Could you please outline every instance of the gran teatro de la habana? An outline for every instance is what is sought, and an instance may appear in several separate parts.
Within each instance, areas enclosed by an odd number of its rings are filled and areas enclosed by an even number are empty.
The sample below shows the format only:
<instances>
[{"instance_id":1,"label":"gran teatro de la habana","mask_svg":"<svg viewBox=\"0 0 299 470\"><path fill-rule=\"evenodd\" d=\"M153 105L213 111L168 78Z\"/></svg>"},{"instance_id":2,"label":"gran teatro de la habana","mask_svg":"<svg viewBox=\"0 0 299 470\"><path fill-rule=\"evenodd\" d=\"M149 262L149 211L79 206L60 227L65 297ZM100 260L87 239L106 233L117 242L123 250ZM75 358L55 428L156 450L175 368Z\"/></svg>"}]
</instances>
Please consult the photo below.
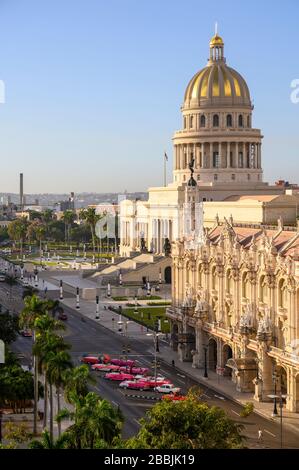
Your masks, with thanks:
<instances>
[{"instance_id":1,"label":"gran teatro de la habana","mask_svg":"<svg viewBox=\"0 0 299 470\"><path fill-rule=\"evenodd\" d=\"M171 324L171 345L178 355L178 360L192 362L194 367L221 375L224 380L232 380L238 392L250 392L257 401L274 401L268 396L274 393L286 395L286 409L299 413L299 231L297 221L299 194L298 186L270 185L263 181L261 142L261 131L252 126L253 108L249 89L243 77L226 63L223 39L216 33L210 42L210 55L207 65L193 76L186 89L182 107L183 129L174 133L173 182L163 188L149 188L149 200L145 203L124 200L120 210L122 252L139 252L141 236L149 252L162 255L163 239L167 237L171 244L172 270L172 304L166 311ZM178 222L183 220L183 230L179 228ZM189 208L186 216L183 209L187 204Z\"/></svg>"},{"instance_id":2,"label":"gran teatro de la habana","mask_svg":"<svg viewBox=\"0 0 299 470\"><path fill-rule=\"evenodd\" d=\"M193 367L211 370L232 380L238 392L251 392L257 401L272 401L268 396L276 392L286 395L286 408L293 412L299 412L299 232L297 225L297 201L293 216L289 211L292 202L285 199L285 207L278 212L275 224L273 212L269 219L272 225L263 220L258 224L250 222L252 206L243 205L242 210L248 212L246 217L247 223L238 223L238 214L234 222L232 205L231 216L221 218L221 203L213 224L197 233L191 212L191 236L184 236L172 243L172 293L173 303L167 313L172 325L172 347L176 350L181 361L192 361ZM226 65L223 54L223 41L217 34L210 42L210 59L207 66L192 78L185 93L184 110L190 126L190 116L202 122L210 115L211 127L217 118L236 127L241 124L242 131L239 138L230 139L230 133L218 130L222 135L218 153L211 153L210 158L221 159L221 164L217 165L217 172L207 171L204 176L219 179L227 182L233 166L233 179L246 183L262 181L260 134L257 130L253 132L250 128L252 106L247 85L242 77ZM187 200L193 202L200 201L200 192L191 167L191 175L186 188ZM261 190L259 195L247 197L265 204L275 197L267 195ZM254 133L254 146L247 142L246 125L248 134ZM238 202L247 198L243 196L225 199ZM284 226L284 213L288 219L290 226ZM231 118L240 122L230 123ZM295 190L292 197L298 199ZM240 147L239 139L245 140ZM245 165L248 169L246 182ZM231 185L231 195L235 194ZM212 100L216 93L217 101ZM286 197L277 194L276 198Z\"/></svg>"}]
</instances>

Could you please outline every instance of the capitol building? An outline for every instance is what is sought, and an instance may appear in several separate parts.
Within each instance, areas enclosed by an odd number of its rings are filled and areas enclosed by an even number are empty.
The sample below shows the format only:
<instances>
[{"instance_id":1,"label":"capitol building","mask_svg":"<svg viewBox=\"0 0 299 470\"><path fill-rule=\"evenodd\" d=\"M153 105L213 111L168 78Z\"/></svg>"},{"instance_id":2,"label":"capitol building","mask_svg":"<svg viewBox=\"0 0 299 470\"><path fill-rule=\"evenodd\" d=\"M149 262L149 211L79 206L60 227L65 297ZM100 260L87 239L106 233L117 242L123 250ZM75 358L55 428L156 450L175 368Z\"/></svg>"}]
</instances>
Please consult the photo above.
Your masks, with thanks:
<instances>
[{"instance_id":1,"label":"capitol building","mask_svg":"<svg viewBox=\"0 0 299 470\"><path fill-rule=\"evenodd\" d=\"M251 198L251 206L255 205L255 212L260 203L272 201L266 197L283 194L283 188L263 182L262 157L262 135L260 129L252 128L253 116L253 107L248 86L242 76L227 64L224 53L224 42L217 33L210 41L208 64L194 75L187 86L181 108L182 116L182 129L173 134L173 181L166 186L149 188L149 197L146 202L129 200L122 201L120 205L120 255L128 256L141 249L141 240L144 239L147 249L155 254L163 253L165 239L172 241L183 235L183 207L187 199L186 190L190 176L190 163L193 162L193 185L196 185L196 201L203 203L203 211L205 215L205 223L210 224L217 214L234 215L238 211L237 219L244 222L251 221L244 218L243 202L246 196ZM280 199L275 201L276 214L281 213L279 204L286 202ZM264 222L263 218L258 216L256 222ZM226 201L222 206L219 201Z\"/></svg>"}]
</instances>

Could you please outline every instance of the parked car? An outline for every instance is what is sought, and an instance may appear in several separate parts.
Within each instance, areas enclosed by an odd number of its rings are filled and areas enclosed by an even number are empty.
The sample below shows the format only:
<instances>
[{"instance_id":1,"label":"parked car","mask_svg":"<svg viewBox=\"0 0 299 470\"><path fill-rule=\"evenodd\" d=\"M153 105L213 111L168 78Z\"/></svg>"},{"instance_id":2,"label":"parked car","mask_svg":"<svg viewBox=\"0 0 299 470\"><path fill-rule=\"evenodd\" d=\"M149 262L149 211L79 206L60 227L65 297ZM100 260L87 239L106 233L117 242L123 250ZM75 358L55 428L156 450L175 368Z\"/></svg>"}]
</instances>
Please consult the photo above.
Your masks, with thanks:
<instances>
[{"instance_id":1,"label":"parked car","mask_svg":"<svg viewBox=\"0 0 299 470\"><path fill-rule=\"evenodd\" d=\"M117 371L119 370L119 366L111 364L104 364L101 363L97 364L93 364L91 368L92 370L106 372Z\"/></svg>"},{"instance_id":2,"label":"parked car","mask_svg":"<svg viewBox=\"0 0 299 470\"><path fill-rule=\"evenodd\" d=\"M60 311L62 312L59 312L58 317L59 320L66 321L68 319L67 315L64 311Z\"/></svg>"},{"instance_id":3,"label":"parked car","mask_svg":"<svg viewBox=\"0 0 299 470\"><path fill-rule=\"evenodd\" d=\"M32 331L29 329L25 329L20 332L23 337L32 337Z\"/></svg>"},{"instance_id":4,"label":"parked car","mask_svg":"<svg viewBox=\"0 0 299 470\"><path fill-rule=\"evenodd\" d=\"M156 381L154 377L150 377L152 378L144 378L139 380L148 383L151 388L154 388L161 385L167 384L171 384L171 382L170 380L163 377L157 377Z\"/></svg>"},{"instance_id":5,"label":"parked car","mask_svg":"<svg viewBox=\"0 0 299 470\"><path fill-rule=\"evenodd\" d=\"M132 360L116 359L111 359L111 364L113 364L121 366L134 366L136 361Z\"/></svg>"},{"instance_id":6,"label":"parked car","mask_svg":"<svg viewBox=\"0 0 299 470\"><path fill-rule=\"evenodd\" d=\"M150 385L144 380L145 381L139 380L137 381L126 381L124 386L123 384L123 388L138 390L142 391L151 389Z\"/></svg>"},{"instance_id":7,"label":"parked car","mask_svg":"<svg viewBox=\"0 0 299 470\"><path fill-rule=\"evenodd\" d=\"M167 393L167 394L162 396L162 400L180 401L182 401L186 400L187 397L184 395L179 394L181 393Z\"/></svg>"},{"instance_id":8,"label":"parked car","mask_svg":"<svg viewBox=\"0 0 299 470\"><path fill-rule=\"evenodd\" d=\"M115 381L119 381L130 380L134 379L134 375L121 372L113 372L109 373L106 373L104 377L105 379Z\"/></svg>"},{"instance_id":9,"label":"parked car","mask_svg":"<svg viewBox=\"0 0 299 470\"><path fill-rule=\"evenodd\" d=\"M94 364L98 364L100 361L98 357L96 356L86 355L88 356L84 356L81 358L81 362L87 364L91 365Z\"/></svg>"},{"instance_id":10,"label":"parked car","mask_svg":"<svg viewBox=\"0 0 299 470\"><path fill-rule=\"evenodd\" d=\"M141 374L143 375L149 372L149 369L144 367L124 366L120 366L120 371L129 373L134 374Z\"/></svg>"},{"instance_id":11,"label":"parked car","mask_svg":"<svg viewBox=\"0 0 299 470\"><path fill-rule=\"evenodd\" d=\"M175 393L179 393L181 389L177 387L176 387L172 384L162 384L160 385L155 387L155 390L160 393L164 393L165 394L170 393L174 394Z\"/></svg>"}]
</instances>

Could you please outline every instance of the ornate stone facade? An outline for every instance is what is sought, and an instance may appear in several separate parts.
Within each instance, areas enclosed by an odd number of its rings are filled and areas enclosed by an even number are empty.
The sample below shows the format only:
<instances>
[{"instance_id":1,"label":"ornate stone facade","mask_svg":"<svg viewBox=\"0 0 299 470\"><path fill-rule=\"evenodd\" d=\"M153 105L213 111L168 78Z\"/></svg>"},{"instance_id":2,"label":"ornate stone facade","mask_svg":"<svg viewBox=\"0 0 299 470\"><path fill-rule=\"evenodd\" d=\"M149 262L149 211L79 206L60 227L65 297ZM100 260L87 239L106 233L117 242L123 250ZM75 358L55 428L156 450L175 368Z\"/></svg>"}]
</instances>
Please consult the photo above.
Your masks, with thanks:
<instances>
[{"instance_id":1,"label":"ornate stone facade","mask_svg":"<svg viewBox=\"0 0 299 470\"><path fill-rule=\"evenodd\" d=\"M172 247L173 267L173 281L172 285L173 305L166 311L172 326L172 344L182 361L192 361L195 368L204 368L205 349L207 349L207 366L218 374L230 376L239 391L252 391L256 400L269 401L268 395L273 393L275 379L277 390L287 394L286 406L289 411L299 412L299 257L297 253L299 246L299 232L295 229L285 230L280 222L276 231L272 229L234 226L232 219L220 225L218 220L210 231L206 230L203 239L191 249L186 247L185 239L174 242Z\"/></svg>"}]
</instances>

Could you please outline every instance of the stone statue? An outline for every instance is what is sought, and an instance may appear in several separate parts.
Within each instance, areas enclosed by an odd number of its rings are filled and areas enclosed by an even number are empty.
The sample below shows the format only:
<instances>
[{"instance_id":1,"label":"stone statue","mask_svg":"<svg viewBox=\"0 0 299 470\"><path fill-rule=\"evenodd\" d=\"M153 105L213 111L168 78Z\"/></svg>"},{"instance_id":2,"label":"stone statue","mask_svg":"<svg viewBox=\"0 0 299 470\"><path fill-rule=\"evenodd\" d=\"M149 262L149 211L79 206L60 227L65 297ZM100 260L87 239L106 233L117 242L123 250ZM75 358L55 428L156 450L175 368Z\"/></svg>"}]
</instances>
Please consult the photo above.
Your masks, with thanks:
<instances>
[{"instance_id":1,"label":"stone statue","mask_svg":"<svg viewBox=\"0 0 299 470\"><path fill-rule=\"evenodd\" d=\"M140 246L141 252L147 251L146 250L146 248L145 239L142 237L140 241Z\"/></svg>"},{"instance_id":2,"label":"stone statue","mask_svg":"<svg viewBox=\"0 0 299 470\"><path fill-rule=\"evenodd\" d=\"M189 166L188 164L191 173L191 177L193 176L194 170L194 166L195 160L193 156L189 163Z\"/></svg>"},{"instance_id":3,"label":"stone statue","mask_svg":"<svg viewBox=\"0 0 299 470\"><path fill-rule=\"evenodd\" d=\"M188 283L186 285L185 292L185 296L183 304L184 307L192 307L194 304L193 294L193 290L192 286Z\"/></svg>"},{"instance_id":4,"label":"stone statue","mask_svg":"<svg viewBox=\"0 0 299 470\"><path fill-rule=\"evenodd\" d=\"M170 255L171 251L171 245L169 240L170 239L166 237L164 243L163 250L164 248L164 253L166 256Z\"/></svg>"}]
</instances>

